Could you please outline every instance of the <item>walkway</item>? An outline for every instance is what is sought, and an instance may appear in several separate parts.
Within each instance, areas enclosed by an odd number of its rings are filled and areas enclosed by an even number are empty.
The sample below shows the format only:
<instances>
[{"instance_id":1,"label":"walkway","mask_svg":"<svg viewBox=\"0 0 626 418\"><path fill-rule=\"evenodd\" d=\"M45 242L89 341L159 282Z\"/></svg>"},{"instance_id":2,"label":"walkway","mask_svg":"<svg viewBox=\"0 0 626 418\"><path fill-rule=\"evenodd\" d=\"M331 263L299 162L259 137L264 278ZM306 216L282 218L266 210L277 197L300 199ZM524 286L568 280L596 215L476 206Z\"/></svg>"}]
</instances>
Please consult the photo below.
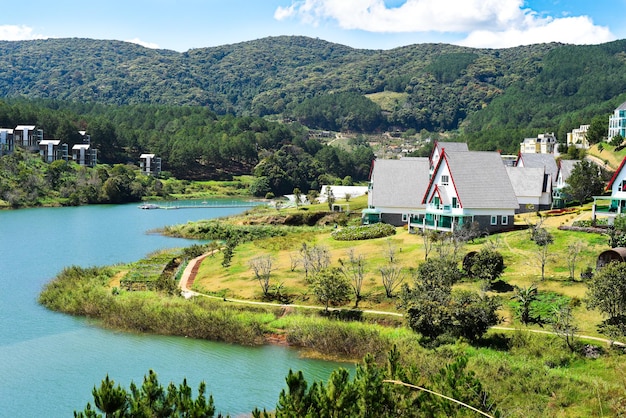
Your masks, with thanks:
<instances>
[{"instance_id":1,"label":"walkway","mask_svg":"<svg viewBox=\"0 0 626 418\"><path fill-rule=\"evenodd\" d=\"M264 302L244 300L232 299L203 294L189 289L193 284L202 260L213 253L206 253L189 261L181 277L179 284L181 290L181 294L186 298L197 296L237 303L253 305L258 305L287 308L292 307L319 310L323 310L326 308L319 306L315 306L291 304L279 304L268 302ZM626 347L626 343L611 340L599 337L583 335L576 335L577 338L601 342L622 347ZM378 315L383 315L399 317L405 316L401 313L372 310L362 310L363 313ZM491 329L502 331L518 331L522 329L518 328L495 326ZM550 331L545 330L525 329L525 331L534 333L555 335L555 333ZM342 308L329 308L329 310L339 310ZM214 250L214 253L220 250Z\"/></svg>"}]
</instances>

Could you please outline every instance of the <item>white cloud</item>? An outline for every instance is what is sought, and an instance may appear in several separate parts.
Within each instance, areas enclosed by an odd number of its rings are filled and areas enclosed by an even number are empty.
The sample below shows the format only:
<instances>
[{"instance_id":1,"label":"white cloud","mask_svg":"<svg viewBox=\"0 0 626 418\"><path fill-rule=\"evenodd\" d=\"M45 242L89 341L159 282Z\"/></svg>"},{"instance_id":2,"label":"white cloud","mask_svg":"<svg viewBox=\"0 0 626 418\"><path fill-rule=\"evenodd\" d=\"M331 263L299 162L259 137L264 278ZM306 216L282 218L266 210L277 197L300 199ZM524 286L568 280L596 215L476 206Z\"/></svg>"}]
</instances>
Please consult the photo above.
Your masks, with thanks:
<instances>
[{"instance_id":1,"label":"white cloud","mask_svg":"<svg viewBox=\"0 0 626 418\"><path fill-rule=\"evenodd\" d=\"M296 0L288 7L278 7L273 16L278 20L294 18L315 26L326 20L334 20L341 28L351 30L360 30L377 33L412 33L425 32L462 34L467 35L461 43L468 46L493 47L502 47L554 41L589 44L604 42L615 39L608 28L594 25L588 16L552 18L540 16L534 11L525 7L525 0L407 0L398 7L387 7L383 0Z\"/></svg>"},{"instance_id":2,"label":"white cloud","mask_svg":"<svg viewBox=\"0 0 626 418\"><path fill-rule=\"evenodd\" d=\"M597 44L612 41L615 37L608 28L594 25L592 21L586 16L573 17L554 19L539 25L522 28L513 28L500 32L496 32L480 30L472 32L458 44L475 47L502 48L523 45L552 42L559 42L571 44Z\"/></svg>"},{"instance_id":3,"label":"white cloud","mask_svg":"<svg viewBox=\"0 0 626 418\"><path fill-rule=\"evenodd\" d=\"M125 42L134 43L142 46L146 48L155 49L159 49L159 45L155 43L152 43L144 41L138 38L134 38L134 39L125 40Z\"/></svg>"},{"instance_id":4,"label":"white cloud","mask_svg":"<svg viewBox=\"0 0 626 418\"><path fill-rule=\"evenodd\" d=\"M27 26L23 25L0 25L0 40L6 40L10 41L25 40L42 39L46 38L45 36L33 33L33 29Z\"/></svg>"}]
</instances>

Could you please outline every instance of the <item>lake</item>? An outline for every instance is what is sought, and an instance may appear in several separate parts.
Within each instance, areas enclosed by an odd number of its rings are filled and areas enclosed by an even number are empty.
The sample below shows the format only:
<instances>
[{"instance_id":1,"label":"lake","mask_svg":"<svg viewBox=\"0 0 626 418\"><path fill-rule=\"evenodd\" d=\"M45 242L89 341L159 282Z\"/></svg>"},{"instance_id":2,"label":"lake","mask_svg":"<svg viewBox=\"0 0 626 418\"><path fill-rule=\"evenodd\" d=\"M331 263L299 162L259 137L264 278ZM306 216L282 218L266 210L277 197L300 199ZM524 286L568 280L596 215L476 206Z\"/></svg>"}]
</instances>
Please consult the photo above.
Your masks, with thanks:
<instances>
[{"instance_id":1,"label":"lake","mask_svg":"<svg viewBox=\"0 0 626 418\"><path fill-rule=\"evenodd\" d=\"M217 411L234 416L247 414L255 407L273 410L289 369L302 370L309 381L326 380L334 368L348 365L300 358L296 350L284 347L266 346L253 348L184 338L121 333L102 329L90 321L48 311L36 303L41 288L65 267L70 265L97 266L135 261L158 249L189 246L195 241L170 238L147 232L156 228L202 219L228 216L242 212L246 208L201 208L170 210L140 210L136 204L25 209L0 212L0 417L72 417L74 410L82 410L92 399L91 390L107 375L126 388L132 380L139 385L150 369L154 370L165 387L170 381L179 384L185 376L196 397L198 384L205 380L208 393L213 395Z\"/></svg>"}]
</instances>

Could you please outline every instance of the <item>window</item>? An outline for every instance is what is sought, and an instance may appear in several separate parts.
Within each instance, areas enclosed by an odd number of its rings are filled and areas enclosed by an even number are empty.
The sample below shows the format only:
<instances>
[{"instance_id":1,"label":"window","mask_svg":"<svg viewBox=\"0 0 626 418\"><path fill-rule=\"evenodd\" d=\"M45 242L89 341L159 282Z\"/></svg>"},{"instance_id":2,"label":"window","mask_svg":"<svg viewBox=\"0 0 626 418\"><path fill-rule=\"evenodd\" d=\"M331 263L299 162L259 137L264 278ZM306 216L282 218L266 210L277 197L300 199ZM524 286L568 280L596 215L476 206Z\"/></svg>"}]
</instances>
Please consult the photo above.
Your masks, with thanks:
<instances>
[{"instance_id":1,"label":"window","mask_svg":"<svg viewBox=\"0 0 626 418\"><path fill-rule=\"evenodd\" d=\"M449 176L447 175L442 175L441 178L441 184L444 185L448 185L449 181Z\"/></svg>"},{"instance_id":2,"label":"window","mask_svg":"<svg viewBox=\"0 0 626 418\"><path fill-rule=\"evenodd\" d=\"M508 225L508 216L502 216L501 221L502 225Z\"/></svg>"},{"instance_id":3,"label":"window","mask_svg":"<svg viewBox=\"0 0 626 418\"><path fill-rule=\"evenodd\" d=\"M435 196L434 199L434 206L437 208L439 208L440 204L440 198L437 196Z\"/></svg>"},{"instance_id":4,"label":"window","mask_svg":"<svg viewBox=\"0 0 626 418\"><path fill-rule=\"evenodd\" d=\"M499 217L495 216L491 216L491 225L497 225L497 218Z\"/></svg>"},{"instance_id":5,"label":"window","mask_svg":"<svg viewBox=\"0 0 626 418\"><path fill-rule=\"evenodd\" d=\"M457 208L458 206L458 199L456 197L452 197L452 208Z\"/></svg>"},{"instance_id":6,"label":"window","mask_svg":"<svg viewBox=\"0 0 626 418\"><path fill-rule=\"evenodd\" d=\"M405 213L406 214L402 214L402 220L403 222L407 222L409 219L409 215Z\"/></svg>"},{"instance_id":7,"label":"window","mask_svg":"<svg viewBox=\"0 0 626 418\"><path fill-rule=\"evenodd\" d=\"M622 180L622 182L620 182L618 189L618 191L626 191L626 180Z\"/></svg>"}]
</instances>

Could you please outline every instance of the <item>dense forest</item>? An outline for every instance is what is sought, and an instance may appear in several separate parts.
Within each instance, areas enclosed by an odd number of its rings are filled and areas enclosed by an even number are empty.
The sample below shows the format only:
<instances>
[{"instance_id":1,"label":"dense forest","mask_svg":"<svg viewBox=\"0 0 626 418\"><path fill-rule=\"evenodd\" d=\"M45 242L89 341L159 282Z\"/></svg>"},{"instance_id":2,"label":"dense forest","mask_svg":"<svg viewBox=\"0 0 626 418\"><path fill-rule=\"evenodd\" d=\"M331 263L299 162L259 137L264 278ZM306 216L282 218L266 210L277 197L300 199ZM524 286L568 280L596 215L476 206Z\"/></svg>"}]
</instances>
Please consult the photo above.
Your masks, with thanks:
<instances>
[{"instance_id":1,"label":"dense forest","mask_svg":"<svg viewBox=\"0 0 626 418\"><path fill-rule=\"evenodd\" d=\"M45 100L6 99L0 102L0 126L11 127L26 123L34 124L43 129L45 138L54 138L73 145L81 140L77 133L80 128L88 131L93 145L99 150L98 157L100 163L112 165L123 163L138 164L139 154L149 151L163 157L164 176L172 175L181 179L229 179L238 174L256 174L257 180L250 191L255 195L264 196L270 192L276 195L290 194L296 187L305 192L312 189L319 190L323 184L348 183L367 179L374 154L367 144L356 142L347 149L328 145L319 138L311 137L303 126L297 123L287 124L269 121L260 117L219 116L202 106L128 105L124 106L84 104ZM33 183L55 188L54 184L41 180L25 182L23 176L25 171L19 168L20 161L29 161L22 155L0 157L0 198L14 205L31 204L42 196L27 186L21 196L14 196L8 191ZM31 179L48 177L48 165L29 163L34 171L27 174ZM74 199L75 203L92 203L111 200L100 197Z\"/></svg>"},{"instance_id":2,"label":"dense forest","mask_svg":"<svg viewBox=\"0 0 626 418\"><path fill-rule=\"evenodd\" d=\"M626 98L626 40L597 45L576 46L552 43L503 49L476 49L443 44L419 44L388 50L361 50L306 37L280 36L216 47L195 49L183 53L149 49L125 42L82 39L56 39L0 43L0 97L20 97L119 105L199 106L216 115L264 117L272 115L316 129L368 132L392 129L423 131L455 131L464 136L472 148L513 152L522 137L544 132L555 132L561 140L567 132L599 115L607 115Z\"/></svg>"}]
</instances>

